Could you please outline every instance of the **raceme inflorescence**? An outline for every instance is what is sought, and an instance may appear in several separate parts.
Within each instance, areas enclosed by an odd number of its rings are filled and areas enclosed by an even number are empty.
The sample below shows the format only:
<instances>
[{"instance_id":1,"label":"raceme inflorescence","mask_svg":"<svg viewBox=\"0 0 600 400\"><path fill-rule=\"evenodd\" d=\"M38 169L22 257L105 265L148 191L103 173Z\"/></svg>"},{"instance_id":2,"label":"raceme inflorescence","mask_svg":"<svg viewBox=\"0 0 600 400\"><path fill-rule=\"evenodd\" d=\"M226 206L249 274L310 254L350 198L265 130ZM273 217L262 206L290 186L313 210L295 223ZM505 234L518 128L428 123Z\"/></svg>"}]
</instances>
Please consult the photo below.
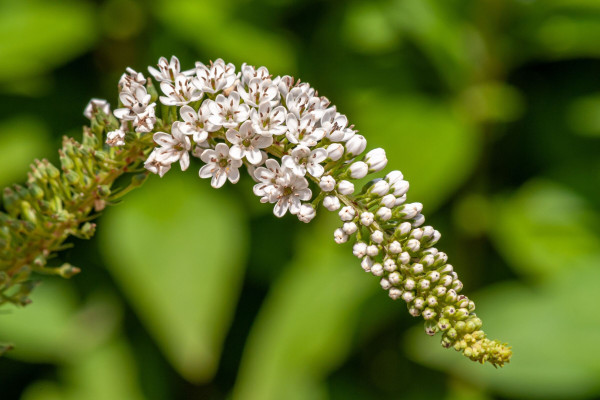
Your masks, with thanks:
<instances>
[{"instance_id":1,"label":"raceme inflorescence","mask_svg":"<svg viewBox=\"0 0 600 400\"><path fill-rule=\"evenodd\" d=\"M53 273L68 277L79 271L74 266L47 267L47 259L67 246L64 242L70 235L89 239L96 227L91 221L104 207L143 183L150 172L163 177L176 162L183 171L190 167L190 155L203 161L198 177L209 180L214 188L237 183L243 166L256 182L252 191L264 203L270 203L277 218L289 213L306 223L314 219L319 205L339 215L342 224L332 235L336 243L352 242L352 250L364 271L377 277L390 298L405 303L411 315L424 317L426 334L441 333L441 346L454 348L473 360L499 366L509 361L512 353L507 345L487 338L476 315L474 302L461 293L463 286L446 254L434 248L441 234L430 226L425 226L421 203L407 203L408 183L400 171L392 171L359 187L358 181L369 175L383 171L387 164L386 152L381 147L366 152L367 142L326 97L321 96L308 84L287 76L273 77L265 67L256 68L244 63L239 70L220 59L208 64L197 62L194 69L182 70L178 58L160 58L157 69L149 66L150 78L129 68L119 81L119 105L113 112L106 100L92 99L84 111L91 124L85 127L81 144L66 137L60 152L60 170L46 160L34 162L26 186L16 185L3 191L0 237L0 303L9 302L25 305L33 285L30 272Z\"/></svg>"}]
</instances>

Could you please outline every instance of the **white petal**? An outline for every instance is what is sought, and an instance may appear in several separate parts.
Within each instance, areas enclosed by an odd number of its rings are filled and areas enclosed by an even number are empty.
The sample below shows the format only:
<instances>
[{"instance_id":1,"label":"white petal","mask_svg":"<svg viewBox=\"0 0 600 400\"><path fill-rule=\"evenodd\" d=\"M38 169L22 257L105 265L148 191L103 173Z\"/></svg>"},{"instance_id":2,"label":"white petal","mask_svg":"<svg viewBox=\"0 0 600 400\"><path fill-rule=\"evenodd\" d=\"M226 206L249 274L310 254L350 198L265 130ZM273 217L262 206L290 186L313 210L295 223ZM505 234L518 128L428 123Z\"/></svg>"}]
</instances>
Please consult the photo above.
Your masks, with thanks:
<instances>
[{"instance_id":1,"label":"white petal","mask_svg":"<svg viewBox=\"0 0 600 400\"><path fill-rule=\"evenodd\" d=\"M260 164L262 160L262 156L259 149L253 149L248 151L246 151L246 157L251 164L256 165ZM232 158L236 158L234 157L232 156Z\"/></svg>"},{"instance_id":2,"label":"white petal","mask_svg":"<svg viewBox=\"0 0 600 400\"><path fill-rule=\"evenodd\" d=\"M233 145L229 150L229 155L231 158L240 160L243 158L245 151L238 145Z\"/></svg>"}]
</instances>

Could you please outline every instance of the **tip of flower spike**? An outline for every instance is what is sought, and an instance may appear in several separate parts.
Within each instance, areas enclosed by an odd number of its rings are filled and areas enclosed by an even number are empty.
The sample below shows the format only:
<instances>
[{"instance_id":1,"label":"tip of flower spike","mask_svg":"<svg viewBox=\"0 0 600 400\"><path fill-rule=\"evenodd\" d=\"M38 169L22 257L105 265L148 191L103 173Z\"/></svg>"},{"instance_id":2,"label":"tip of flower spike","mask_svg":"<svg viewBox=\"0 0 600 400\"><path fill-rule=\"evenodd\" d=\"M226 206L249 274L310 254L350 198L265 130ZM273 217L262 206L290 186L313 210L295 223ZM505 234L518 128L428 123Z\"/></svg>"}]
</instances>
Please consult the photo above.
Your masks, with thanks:
<instances>
[{"instance_id":1,"label":"tip of flower spike","mask_svg":"<svg viewBox=\"0 0 600 400\"><path fill-rule=\"evenodd\" d=\"M462 340L456 342L454 348L458 351L462 351L464 355L472 360L483 364L487 362L491 364L495 367L503 367L505 363L509 363L512 356L512 348L505 343L502 343L496 340L491 340L476 334L483 331L474 332L473 335L468 334L464 336Z\"/></svg>"}]
</instances>

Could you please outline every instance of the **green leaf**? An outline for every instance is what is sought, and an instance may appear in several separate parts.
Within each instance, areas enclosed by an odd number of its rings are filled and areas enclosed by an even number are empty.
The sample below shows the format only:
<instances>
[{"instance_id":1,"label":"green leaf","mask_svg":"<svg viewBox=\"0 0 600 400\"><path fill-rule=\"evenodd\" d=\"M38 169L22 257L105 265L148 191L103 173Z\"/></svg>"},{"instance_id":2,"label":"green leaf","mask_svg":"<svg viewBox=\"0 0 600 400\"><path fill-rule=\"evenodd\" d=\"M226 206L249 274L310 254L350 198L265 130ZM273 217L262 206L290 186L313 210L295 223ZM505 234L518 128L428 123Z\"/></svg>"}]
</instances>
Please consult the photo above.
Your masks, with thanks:
<instances>
[{"instance_id":1,"label":"green leaf","mask_svg":"<svg viewBox=\"0 0 600 400\"><path fill-rule=\"evenodd\" d=\"M472 297L481 312L477 314L484 320L484 330L492 337L508 342L513 348L514 354L510 364L499 370L474 363L451 350L445 350L435 344L439 339L426 336L420 327L407 334L406 348L411 357L423 364L446 372L478 386L486 386L502 396L524 398L562 399L593 398L600 394L600 365L597 358L597 345L600 340L600 314L594 309L600 302L600 293L597 289L597 284L600 280L600 269L596 263L563 271L537 287L529 288L515 282L496 285Z\"/></svg>"},{"instance_id":2,"label":"green leaf","mask_svg":"<svg viewBox=\"0 0 600 400\"><path fill-rule=\"evenodd\" d=\"M520 272L533 276L547 277L561 270L569 270L576 266L600 260L600 239L594 231L593 227L598 226L599 218L578 195L551 181L535 180L527 183L515 194L509 198L498 200L494 208L491 235L493 242L506 260Z\"/></svg>"},{"instance_id":3,"label":"green leaf","mask_svg":"<svg viewBox=\"0 0 600 400\"><path fill-rule=\"evenodd\" d=\"M4 187L10 184L25 181L27 172L30 164L34 158L41 158L50 153L50 149L47 130L41 121L34 116L28 115L22 115L0 122L0 147L2 150L2 156L0 159L0 186Z\"/></svg>"},{"instance_id":4,"label":"green leaf","mask_svg":"<svg viewBox=\"0 0 600 400\"><path fill-rule=\"evenodd\" d=\"M29 77L42 74L77 56L89 48L95 39L94 11L90 3L86 1L60 1L28 0L12 1L0 1L0 37L13 39L0 41L0 57L3 61L0 65L0 83L9 83L16 79L25 79Z\"/></svg>"},{"instance_id":5,"label":"green leaf","mask_svg":"<svg viewBox=\"0 0 600 400\"><path fill-rule=\"evenodd\" d=\"M367 139L371 148L380 147L385 148L389 159L388 170L395 169L401 170L411 186L408 196L409 200L423 202L426 214L438 206L460 185L473 170L481 147L479 132L468 120L448 104L417 96L393 97L386 93L375 92L367 93L357 93L352 99L353 103L352 117L357 126Z\"/></svg>"},{"instance_id":6,"label":"green leaf","mask_svg":"<svg viewBox=\"0 0 600 400\"><path fill-rule=\"evenodd\" d=\"M182 175L173 172L165 179L150 179L143 189L128 195L124 202L108 212L99 225L100 240L109 270L123 290L141 319L175 368L188 380L198 382L210 380L216 370L224 337L231 321L243 273L242 268L246 253L247 233L246 221L233 197L224 190L216 191L205 182L199 180L194 173Z\"/></svg>"},{"instance_id":7,"label":"green leaf","mask_svg":"<svg viewBox=\"0 0 600 400\"><path fill-rule=\"evenodd\" d=\"M293 400L326 398L322 381L327 374L344 360L348 353L358 315L356 310L366 298L378 288L377 282L367 276L361 269L358 260L352 256L350 247L335 245L332 236L334 226L330 220L317 220L309 233L305 232L302 240L298 245L298 256L287 265L283 274L275 283L254 324L244 353L234 393L234 399L254 400L287 399Z\"/></svg>"}]
</instances>

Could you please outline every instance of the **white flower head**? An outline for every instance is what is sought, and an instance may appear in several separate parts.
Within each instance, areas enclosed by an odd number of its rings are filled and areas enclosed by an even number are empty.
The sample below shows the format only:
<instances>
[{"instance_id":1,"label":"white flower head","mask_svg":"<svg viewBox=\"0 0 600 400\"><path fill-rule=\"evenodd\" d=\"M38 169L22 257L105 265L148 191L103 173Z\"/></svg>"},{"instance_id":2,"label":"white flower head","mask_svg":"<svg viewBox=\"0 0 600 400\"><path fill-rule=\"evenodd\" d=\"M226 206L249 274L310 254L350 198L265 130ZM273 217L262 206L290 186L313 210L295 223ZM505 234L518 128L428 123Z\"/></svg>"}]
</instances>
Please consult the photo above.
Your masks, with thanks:
<instances>
[{"instance_id":1,"label":"white flower head","mask_svg":"<svg viewBox=\"0 0 600 400\"><path fill-rule=\"evenodd\" d=\"M184 123L179 126L182 132L188 135L193 135L193 141L199 144L204 142L207 140L209 133L218 130L218 127L211 123L209 121L210 112L208 108L208 103L205 101L197 112L191 107L187 105L180 107L180 114L184 122Z\"/></svg>"},{"instance_id":2,"label":"white flower head","mask_svg":"<svg viewBox=\"0 0 600 400\"><path fill-rule=\"evenodd\" d=\"M148 67L148 70L155 79L160 82L174 82L176 77L180 74L181 67L178 59L176 56L172 56L170 62L164 57L161 57L158 62L158 70L153 67Z\"/></svg>"},{"instance_id":3,"label":"white flower head","mask_svg":"<svg viewBox=\"0 0 600 400\"><path fill-rule=\"evenodd\" d=\"M304 177L296 175L284 169L284 175L282 178L278 179L273 191L269 192L270 202L275 203L274 210L275 217L283 217L288 210L289 210L291 214L296 214L300 211L301 201L306 201L310 200L312 193L308 186L308 182Z\"/></svg>"},{"instance_id":4,"label":"white flower head","mask_svg":"<svg viewBox=\"0 0 600 400\"><path fill-rule=\"evenodd\" d=\"M282 98L286 98L287 95L291 89L294 85L294 78L288 75L284 75L286 76L279 76L273 79L273 84L277 85L280 95Z\"/></svg>"},{"instance_id":5,"label":"white flower head","mask_svg":"<svg viewBox=\"0 0 600 400\"><path fill-rule=\"evenodd\" d=\"M124 146L125 144L125 132L121 129L116 129L118 130L111 131L107 133L107 137L106 142L108 146L113 147L117 147Z\"/></svg>"},{"instance_id":6,"label":"white flower head","mask_svg":"<svg viewBox=\"0 0 600 400\"><path fill-rule=\"evenodd\" d=\"M232 63L226 64L222 59L218 59L207 66L201 63L196 63L196 77L193 81L193 84L200 90L206 93L216 93L228 88L234 84L236 79L235 67Z\"/></svg>"},{"instance_id":7,"label":"white flower head","mask_svg":"<svg viewBox=\"0 0 600 400\"><path fill-rule=\"evenodd\" d=\"M151 99L151 95L149 94L144 86L136 86L133 91L120 91L119 98L124 107L114 110L115 117L123 121L133 121L137 116L145 113L150 104Z\"/></svg>"},{"instance_id":8,"label":"white flower head","mask_svg":"<svg viewBox=\"0 0 600 400\"><path fill-rule=\"evenodd\" d=\"M250 106L257 107L262 103L267 102L273 105L277 103L276 99L279 94L278 88L270 79L252 78L245 89L243 84L238 84L237 89L245 103L249 104Z\"/></svg>"},{"instance_id":9,"label":"white flower head","mask_svg":"<svg viewBox=\"0 0 600 400\"><path fill-rule=\"evenodd\" d=\"M347 117L337 111L335 107L331 107L324 112L321 118L321 126L325 132L325 136L333 142L338 142L343 141L347 134L346 130L345 130L348 123Z\"/></svg>"},{"instance_id":10,"label":"white flower head","mask_svg":"<svg viewBox=\"0 0 600 400\"><path fill-rule=\"evenodd\" d=\"M127 91L131 92L135 90L136 87L146 85L147 80L141 72L136 71L131 68L127 67L125 72L121 77L118 84L120 91Z\"/></svg>"},{"instance_id":11,"label":"white flower head","mask_svg":"<svg viewBox=\"0 0 600 400\"><path fill-rule=\"evenodd\" d=\"M240 95L236 92L231 92L228 97L221 94L217 95L215 101L211 101L208 105L211 115L208 120L213 124L219 127L230 128L235 128L240 124L248 119L249 113L249 107L245 104L240 104Z\"/></svg>"},{"instance_id":12,"label":"white flower head","mask_svg":"<svg viewBox=\"0 0 600 400\"><path fill-rule=\"evenodd\" d=\"M286 137L290 143L297 144L302 144L309 147L315 146L324 136L324 129L316 127L317 121L315 117L310 114L305 114L300 120L294 113L288 113L287 118L287 122L288 132L286 133Z\"/></svg>"},{"instance_id":13,"label":"white flower head","mask_svg":"<svg viewBox=\"0 0 600 400\"><path fill-rule=\"evenodd\" d=\"M173 123L171 130L171 134L160 132L155 133L153 137L154 141L162 147L157 148L156 158L160 163L167 164L171 164L179 160L182 171L185 171L189 166L189 152L191 148L191 144L189 139L179 128L181 122L177 121Z\"/></svg>"},{"instance_id":14,"label":"white flower head","mask_svg":"<svg viewBox=\"0 0 600 400\"><path fill-rule=\"evenodd\" d=\"M262 135L270 135L279 136L285 134L287 129L285 124L287 112L283 106L280 106L273 108L270 102L264 102L257 108L252 108L250 112L250 119L252 122L252 126L255 131L256 132Z\"/></svg>"},{"instance_id":15,"label":"white flower head","mask_svg":"<svg viewBox=\"0 0 600 400\"><path fill-rule=\"evenodd\" d=\"M87 105L84 110L84 116L89 119L93 119L95 114L100 110L105 114L108 115L110 114L110 104L106 100L102 99L92 98Z\"/></svg>"},{"instance_id":16,"label":"white flower head","mask_svg":"<svg viewBox=\"0 0 600 400\"><path fill-rule=\"evenodd\" d=\"M291 89L286 96L286 105L290 113L294 114L297 118L301 118L305 114L315 109L320 103L320 99L314 96L315 91L307 84L304 83Z\"/></svg>"},{"instance_id":17,"label":"white flower head","mask_svg":"<svg viewBox=\"0 0 600 400\"><path fill-rule=\"evenodd\" d=\"M215 146L215 150L211 149L204 150L200 158L206 163L199 171L200 178L211 178L211 186L215 188L219 188L223 186L227 180L234 184L238 182L240 177L239 168L242 164L242 161L234 159L230 156L229 147L224 143L219 143Z\"/></svg>"},{"instance_id":18,"label":"white flower head","mask_svg":"<svg viewBox=\"0 0 600 400\"><path fill-rule=\"evenodd\" d=\"M327 158L327 151L321 148L319 148L312 150L303 145L298 145L292 150L291 155L286 155L282 157L282 165L291 170L298 175L304 176L306 172L315 177L319 177L324 173L324 168L320 163Z\"/></svg>"},{"instance_id":19,"label":"white flower head","mask_svg":"<svg viewBox=\"0 0 600 400\"><path fill-rule=\"evenodd\" d=\"M200 100L204 93L192 85L192 78L189 77L183 74L178 74L175 78L174 83L167 81L163 81L159 84L162 91L166 96L160 96L160 101L164 104L170 106L180 106Z\"/></svg>"},{"instance_id":20,"label":"white flower head","mask_svg":"<svg viewBox=\"0 0 600 400\"><path fill-rule=\"evenodd\" d=\"M279 181L284 178L285 173L276 160L272 159L267 159L265 162L265 167L258 167L254 172L254 179L258 182L253 188L254 193L261 198L261 202L265 203L268 202L274 202L271 200L276 198L279 187Z\"/></svg>"},{"instance_id":21,"label":"white flower head","mask_svg":"<svg viewBox=\"0 0 600 400\"><path fill-rule=\"evenodd\" d=\"M256 165L262 162L262 155L260 149L268 147L273 143L273 138L270 136L266 136L255 133L252 127L252 123L249 121L245 121L238 130L229 129L226 134L227 140L233 144L230 150L230 154L232 158L240 160L245 157L251 164Z\"/></svg>"},{"instance_id":22,"label":"white flower head","mask_svg":"<svg viewBox=\"0 0 600 400\"><path fill-rule=\"evenodd\" d=\"M170 163L166 163L161 162L157 159L158 149L154 149L151 153L148 158L145 162L144 167L151 172L155 174L158 174L161 178L169 171L171 167Z\"/></svg>"}]
</instances>

